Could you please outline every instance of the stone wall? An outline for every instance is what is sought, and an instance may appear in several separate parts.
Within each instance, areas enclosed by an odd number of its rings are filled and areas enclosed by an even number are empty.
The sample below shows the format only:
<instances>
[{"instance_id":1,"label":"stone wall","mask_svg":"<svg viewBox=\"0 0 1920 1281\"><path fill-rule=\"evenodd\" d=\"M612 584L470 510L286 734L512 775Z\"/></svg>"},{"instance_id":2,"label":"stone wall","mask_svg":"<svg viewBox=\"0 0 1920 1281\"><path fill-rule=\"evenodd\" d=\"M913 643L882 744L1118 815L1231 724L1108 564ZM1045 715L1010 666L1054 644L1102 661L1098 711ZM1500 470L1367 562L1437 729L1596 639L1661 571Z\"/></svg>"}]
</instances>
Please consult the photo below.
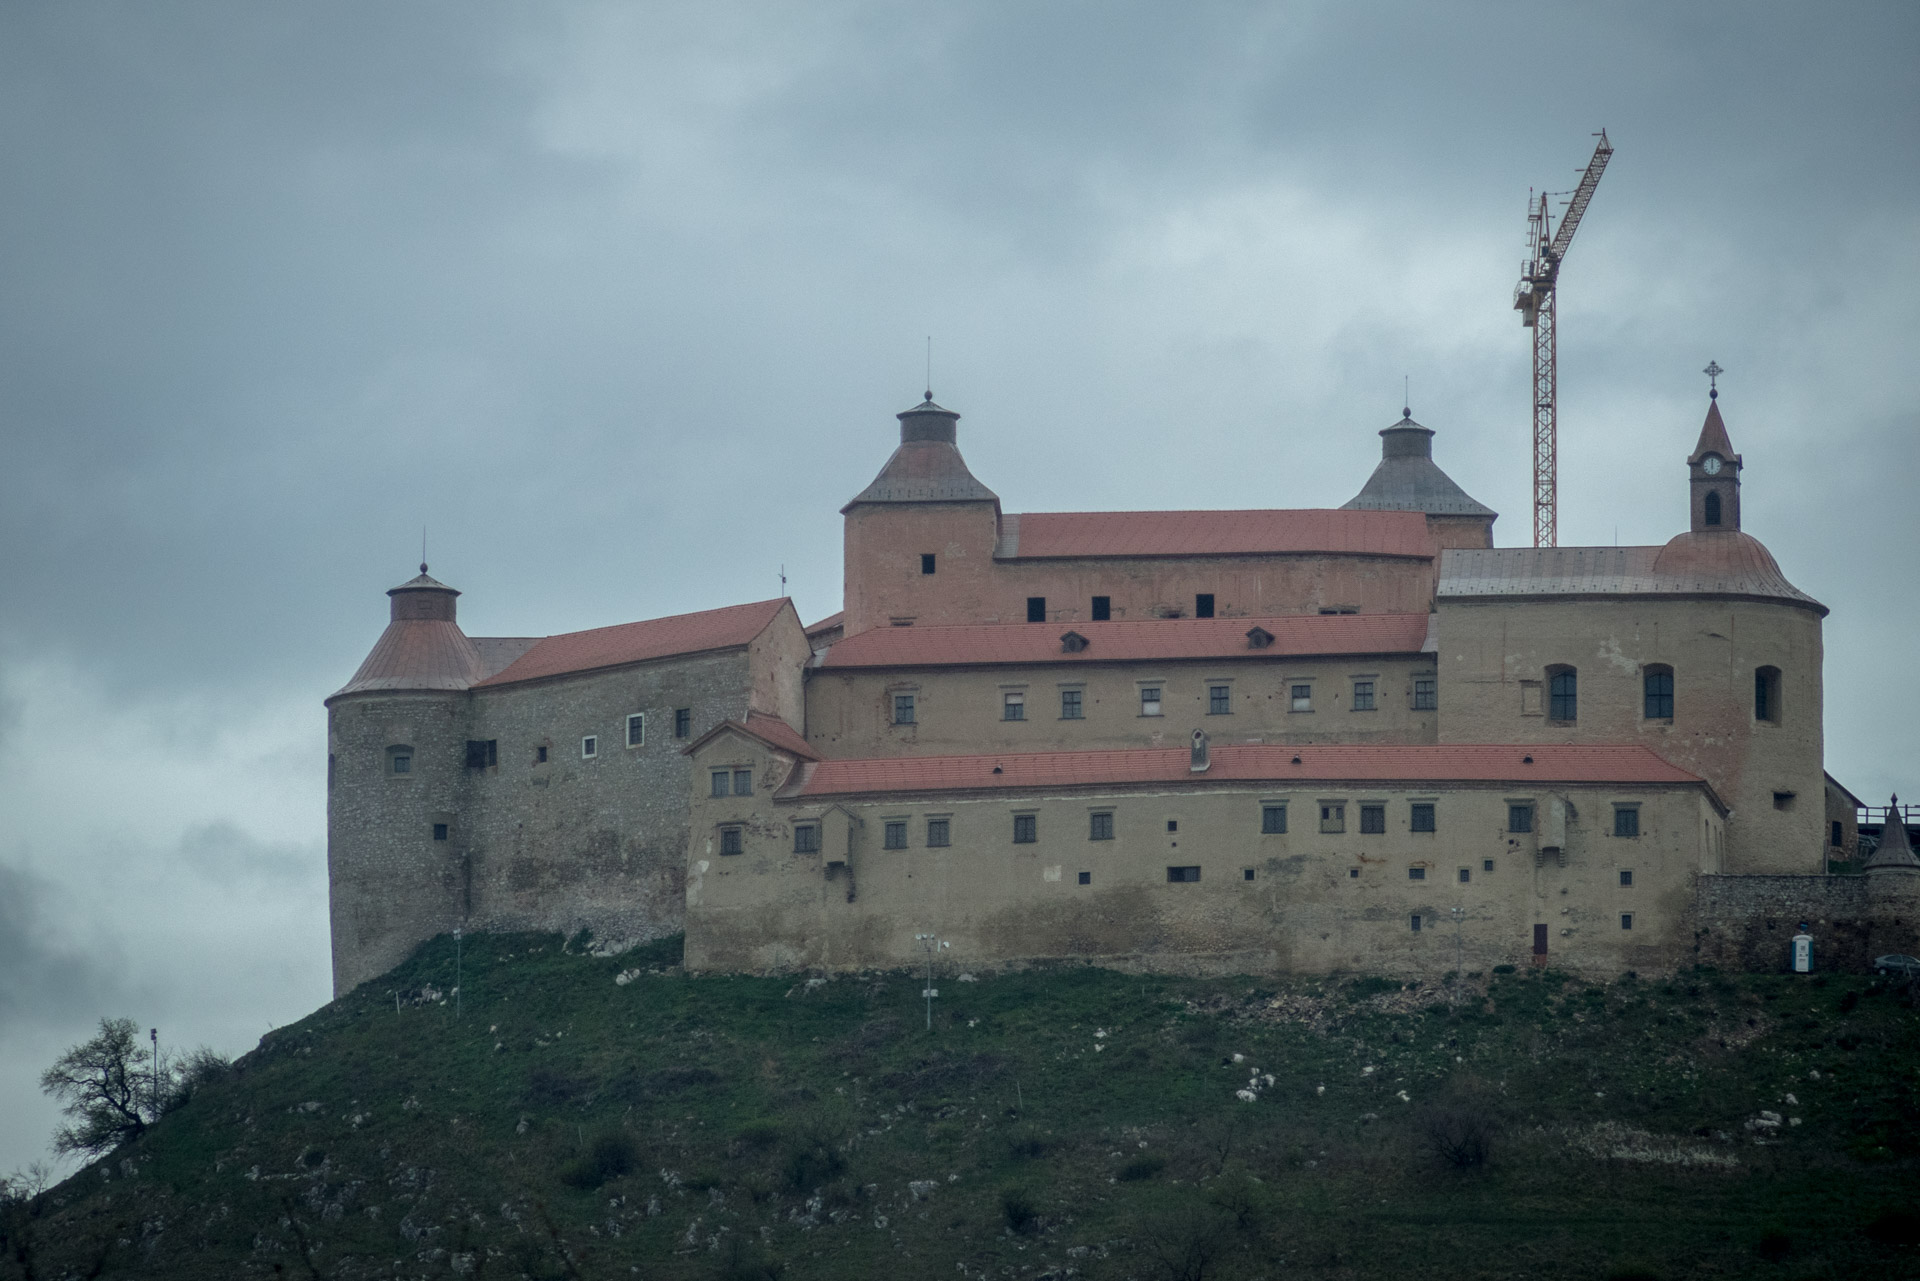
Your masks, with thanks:
<instances>
[{"instance_id":1,"label":"stone wall","mask_svg":"<svg viewBox=\"0 0 1920 1281\"><path fill-rule=\"evenodd\" d=\"M1815 969L1865 973L1874 957L1889 953L1920 955L1920 874L1902 877L1745 875L1719 875L1702 877L1694 922L1696 962L1724 969L1755 972L1780 972L1790 970L1791 940L1804 920L1814 940Z\"/></svg>"}]
</instances>

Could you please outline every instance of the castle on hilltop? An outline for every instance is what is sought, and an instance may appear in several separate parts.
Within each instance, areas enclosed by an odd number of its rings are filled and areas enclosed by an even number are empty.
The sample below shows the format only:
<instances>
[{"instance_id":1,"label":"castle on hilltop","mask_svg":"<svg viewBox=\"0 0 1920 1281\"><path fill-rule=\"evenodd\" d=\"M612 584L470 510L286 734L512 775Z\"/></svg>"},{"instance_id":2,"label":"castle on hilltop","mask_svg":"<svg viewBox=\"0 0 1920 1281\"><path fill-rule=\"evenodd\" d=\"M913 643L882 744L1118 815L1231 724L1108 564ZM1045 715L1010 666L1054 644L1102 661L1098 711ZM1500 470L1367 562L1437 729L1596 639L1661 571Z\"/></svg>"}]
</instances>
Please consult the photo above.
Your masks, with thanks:
<instances>
[{"instance_id":1,"label":"castle on hilltop","mask_svg":"<svg viewBox=\"0 0 1920 1281\"><path fill-rule=\"evenodd\" d=\"M1920 868L1894 820L1862 876L1827 876L1828 860L1853 852L1854 803L1822 770L1822 605L1788 581L1765 546L1741 528L1742 462L1713 400L1687 463L1688 525L1661 547L1495 548L1495 513L1466 494L1432 459L1433 432L1407 416L1382 431L1382 461L1340 509L1009 514L961 458L955 414L929 398L899 415L900 446L845 508L844 611L806 627L785 598L544 638L469 638L456 621L456 591L426 573L391 589L391 622L351 680L327 700L329 869L335 991L384 973L424 940L453 929L587 931L611 947L684 931L689 968L744 971L901 966L934 934L968 967L1055 959L1190 970L1429 973L1507 963L1650 972L1699 961L1779 968L1802 920L1819 938L1823 963L1919 949Z\"/></svg>"}]
</instances>

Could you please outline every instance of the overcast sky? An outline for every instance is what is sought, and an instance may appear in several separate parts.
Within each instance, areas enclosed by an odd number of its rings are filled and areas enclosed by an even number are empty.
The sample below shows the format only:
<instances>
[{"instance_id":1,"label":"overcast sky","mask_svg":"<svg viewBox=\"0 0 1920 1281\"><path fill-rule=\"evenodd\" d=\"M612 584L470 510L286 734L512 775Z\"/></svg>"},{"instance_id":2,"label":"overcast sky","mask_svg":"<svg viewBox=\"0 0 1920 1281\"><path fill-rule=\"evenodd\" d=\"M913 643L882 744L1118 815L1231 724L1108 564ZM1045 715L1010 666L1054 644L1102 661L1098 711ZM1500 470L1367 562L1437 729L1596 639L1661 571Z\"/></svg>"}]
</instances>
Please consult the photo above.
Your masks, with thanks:
<instances>
[{"instance_id":1,"label":"overcast sky","mask_svg":"<svg viewBox=\"0 0 1920 1281\"><path fill-rule=\"evenodd\" d=\"M1717 359L1729 432L1746 459L1743 522L1832 613L1826 624L1828 768L1866 798L1920 787L1920 686L1909 673L1920 616L1914 344L1920 333L1920 9L1910 4L1531 4L700 4L16 4L0 7L0 976L0 1172L41 1156L54 1119L33 1078L104 1013L235 1053L328 998L321 700L346 680L386 622L385 589L413 574L424 524L434 575L458 587L469 634L539 635L775 596L783 563L804 619L839 608L840 504L866 484L898 439L894 413L920 399L930 334L935 396L961 413L961 448L1009 510L1338 506L1366 481L1407 378L1443 468L1501 513L1499 543L1529 542L1528 336L1512 310L1529 188L1570 189L1604 125L1618 149L1562 274L1561 543L1659 543L1686 527L1686 468Z\"/></svg>"}]
</instances>

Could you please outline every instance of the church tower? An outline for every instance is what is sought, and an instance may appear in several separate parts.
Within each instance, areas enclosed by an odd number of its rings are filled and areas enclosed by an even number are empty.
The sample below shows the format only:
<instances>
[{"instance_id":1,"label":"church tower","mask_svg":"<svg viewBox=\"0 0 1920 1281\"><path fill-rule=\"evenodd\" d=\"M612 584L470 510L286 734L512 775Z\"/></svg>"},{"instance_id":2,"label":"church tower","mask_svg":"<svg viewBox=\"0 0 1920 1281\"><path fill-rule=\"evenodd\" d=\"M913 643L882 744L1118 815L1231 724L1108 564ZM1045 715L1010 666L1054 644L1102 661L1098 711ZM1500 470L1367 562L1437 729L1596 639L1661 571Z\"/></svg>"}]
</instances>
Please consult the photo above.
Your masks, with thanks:
<instances>
[{"instance_id":1,"label":"church tower","mask_svg":"<svg viewBox=\"0 0 1920 1281\"><path fill-rule=\"evenodd\" d=\"M1695 533L1736 531L1740 529L1739 491L1742 460L1733 450L1717 404L1716 388L1710 392L1710 405L1696 448L1689 458L1691 499L1691 531Z\"/></svg>"}]
</instances>

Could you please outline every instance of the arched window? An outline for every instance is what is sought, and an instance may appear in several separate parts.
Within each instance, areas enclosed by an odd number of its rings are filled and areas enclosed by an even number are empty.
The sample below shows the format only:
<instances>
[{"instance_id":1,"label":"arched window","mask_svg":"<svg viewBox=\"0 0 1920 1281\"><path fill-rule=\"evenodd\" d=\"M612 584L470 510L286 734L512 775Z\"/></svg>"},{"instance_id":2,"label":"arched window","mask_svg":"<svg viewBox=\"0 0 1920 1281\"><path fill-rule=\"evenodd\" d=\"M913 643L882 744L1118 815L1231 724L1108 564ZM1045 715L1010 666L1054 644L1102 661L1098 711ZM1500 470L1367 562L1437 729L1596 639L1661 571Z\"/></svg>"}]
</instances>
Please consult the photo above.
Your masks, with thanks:
<instances>
[{"instance_id":1,"label":"arched window","mask_svg":"<svg viewBox=\"0 0 1920 1281\"><path fill-rule=\"evenodd\" d=\"M1674 715L1674 679L1671 667L1664 665L1650 665L1644 669L1643 681L1644 701L1643 715L1646 720L1671 720Z\"/></svg>"},{"instance_id":2,"label":"arched window","mask_svg":"<svg viewBox=\"0 0 1920 1281\"><path fill-rule=\"evenodd\" d=\"M1569 667L1548 668L1549 696L1549 720L1571 722L1577 720L1577 670Z\"/></svg>"},{"instance_id":3,"label":"arched window","mask_svg":"<svg viewBox=\"0 0 1920 1281\"><path fill-rule=\"evenodd\" d=\"M1781 706L1780 671L1777 667L1765 666L1755 670L1754 715L1757 721L1776 724L1781 722Z\"/></svg>"},{"instance_id":4,"label":"arched window","mask_svg":"<svg viewBox=\"0 0 1920 1281\"><path fill-rule=\"evenodd\" d=\"M1716 492L1709 492L1704 498L1704 524L1710 526L1717 526L1721 524L1722 516L1722 505L1720 495Z\"/></svg>"}]
</instances>

